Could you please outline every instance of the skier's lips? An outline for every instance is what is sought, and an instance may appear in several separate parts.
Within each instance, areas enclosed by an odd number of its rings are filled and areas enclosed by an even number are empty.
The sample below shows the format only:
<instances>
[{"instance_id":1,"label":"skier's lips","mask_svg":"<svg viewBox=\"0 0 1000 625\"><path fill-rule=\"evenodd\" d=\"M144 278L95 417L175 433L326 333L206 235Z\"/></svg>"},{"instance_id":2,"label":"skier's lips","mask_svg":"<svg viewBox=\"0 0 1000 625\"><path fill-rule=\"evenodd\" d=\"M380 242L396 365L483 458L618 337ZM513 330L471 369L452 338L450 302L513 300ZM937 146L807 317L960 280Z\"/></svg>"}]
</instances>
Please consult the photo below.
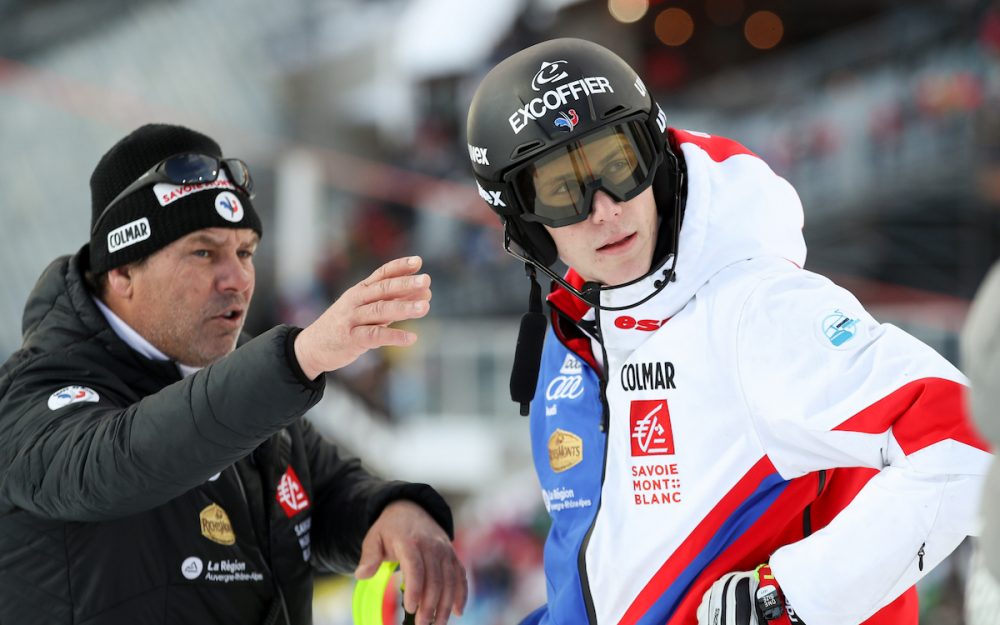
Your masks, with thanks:
<instances>
[{"instance_id":1,"label":"skier's lips","mask_svg":"<svg viewBox=\"0 0 1000 625\"><path fill-rule=\"evenodd\" d=\"M614 237L606 243L598 247L596 251L600 254L616 254L626 251L631 248L637 239L636 232L628 234Z\"/></svg>"}]
</instances>

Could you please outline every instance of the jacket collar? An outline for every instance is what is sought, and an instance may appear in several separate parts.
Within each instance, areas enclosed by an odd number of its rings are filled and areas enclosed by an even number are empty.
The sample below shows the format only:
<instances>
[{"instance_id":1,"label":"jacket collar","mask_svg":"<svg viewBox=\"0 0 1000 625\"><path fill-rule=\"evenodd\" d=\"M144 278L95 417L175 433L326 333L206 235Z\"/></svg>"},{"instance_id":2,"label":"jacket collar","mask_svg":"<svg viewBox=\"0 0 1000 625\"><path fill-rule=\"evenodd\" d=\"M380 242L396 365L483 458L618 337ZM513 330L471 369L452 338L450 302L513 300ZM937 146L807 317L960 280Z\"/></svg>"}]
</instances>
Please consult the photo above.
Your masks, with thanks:
<instances>
[{"instance_id":1,"label":"jacket collar","mask_svg":"<svg viewBox=\"0 0 1000 625\"><path fill-rule=\"evenodd\" d=\"M145 356L128 345L113 329L97 305L83 277L89 265L89 246L85 245L74 255L57 258L45 270L36 284L26 303L22 325L25 348L51 353L72 349L78 344L95 342L103 345L104 351L120 362L121 366L116 368L129 385L150 378L168 383L181 379L175 364L169 360L159 361ZM134 371L134 376L126 371Z\"/></svg>"}]
</instances>

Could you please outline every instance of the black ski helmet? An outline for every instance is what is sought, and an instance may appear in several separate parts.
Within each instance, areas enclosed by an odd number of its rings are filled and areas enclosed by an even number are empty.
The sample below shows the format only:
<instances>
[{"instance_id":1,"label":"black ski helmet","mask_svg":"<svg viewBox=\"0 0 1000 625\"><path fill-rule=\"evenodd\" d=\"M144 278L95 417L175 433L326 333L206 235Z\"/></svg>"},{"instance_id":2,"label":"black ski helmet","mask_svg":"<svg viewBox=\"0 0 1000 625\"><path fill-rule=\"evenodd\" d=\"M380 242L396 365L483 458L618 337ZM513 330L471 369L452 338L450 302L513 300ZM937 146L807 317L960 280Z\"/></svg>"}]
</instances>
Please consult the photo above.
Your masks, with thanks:
<instances>
[{"instance_id":1,"label":"black ski helmet","mask_svg":"<svg viewBox=\"0 0 1000 625\"><path fill-rule=\"evenodd\" d=\"M526 259L545 271L558 260L554 241L541 224L531 220L532 207L514 178L518 170L558 150L563 146L606 128L631 122L651 151L650 182L636 189L632 195L618 199L630 199L652 184L658 212L679 228L680 215L668 213L680 205L679 163L668 143L666 117L634 70L616 54L593 42L567 37L543 42L513 54L493 68L481 81L470 106L466 131L469 153L480 196L500 218L505 230L505 249L512 239L526 254Z\"/></svg>"}]
</instances>

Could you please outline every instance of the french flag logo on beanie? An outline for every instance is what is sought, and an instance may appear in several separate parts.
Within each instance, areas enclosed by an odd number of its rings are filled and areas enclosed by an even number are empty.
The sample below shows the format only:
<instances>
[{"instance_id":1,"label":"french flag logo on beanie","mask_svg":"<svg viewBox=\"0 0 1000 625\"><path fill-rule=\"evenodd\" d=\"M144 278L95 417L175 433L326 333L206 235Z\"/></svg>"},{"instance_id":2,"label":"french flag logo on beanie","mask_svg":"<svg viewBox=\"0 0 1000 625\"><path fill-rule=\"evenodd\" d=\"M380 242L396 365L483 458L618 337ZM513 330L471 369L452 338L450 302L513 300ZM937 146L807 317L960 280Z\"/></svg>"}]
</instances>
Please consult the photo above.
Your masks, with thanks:
<instances>
[{"instance_id":1,"label":"french flag logo on beanie","mask_svg":"<svg viewBox=\"0 0 1000 625\"><path fill-rule=\"evenodd\" d=\"M244 214L244 210L238 197L232 192L225 191L218 194L215 199L215 208L217 213L224 219L233 223L239 223L243 218Z\"/></svg>"}]
</instances>

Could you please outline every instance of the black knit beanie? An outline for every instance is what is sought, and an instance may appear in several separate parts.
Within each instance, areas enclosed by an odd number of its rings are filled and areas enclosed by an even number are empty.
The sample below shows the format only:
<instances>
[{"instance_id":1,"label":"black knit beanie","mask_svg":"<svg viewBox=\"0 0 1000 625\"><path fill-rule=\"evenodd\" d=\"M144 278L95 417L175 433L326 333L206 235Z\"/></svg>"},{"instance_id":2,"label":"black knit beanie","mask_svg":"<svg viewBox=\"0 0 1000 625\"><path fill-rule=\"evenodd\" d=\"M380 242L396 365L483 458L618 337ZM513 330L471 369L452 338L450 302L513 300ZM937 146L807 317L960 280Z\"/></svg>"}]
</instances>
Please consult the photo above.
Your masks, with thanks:
<instances>
[{"instance_id":1,"label":"black knit beanie","mask_svg":"<svg viewBox=\"0 0 1000 625\"><path fill-rule=\"evenodd\" d=\"M220 174L218 181L184 186L158 183L137 190L119 201L104 217L97 231L90 235L90 268L93 273L98 274L148 256L176 240L196 230L213 227L248 228L262 234L261 222L248 196ZM221 158L222 152L218 144L207 136L180 126L160 124L149 124L139 128L118 142L101 158L91 177L92 211L91 228L107 206L118 194L146 172L168 157L180 154L195 153Z\"/></svg>"}]
</instances>

